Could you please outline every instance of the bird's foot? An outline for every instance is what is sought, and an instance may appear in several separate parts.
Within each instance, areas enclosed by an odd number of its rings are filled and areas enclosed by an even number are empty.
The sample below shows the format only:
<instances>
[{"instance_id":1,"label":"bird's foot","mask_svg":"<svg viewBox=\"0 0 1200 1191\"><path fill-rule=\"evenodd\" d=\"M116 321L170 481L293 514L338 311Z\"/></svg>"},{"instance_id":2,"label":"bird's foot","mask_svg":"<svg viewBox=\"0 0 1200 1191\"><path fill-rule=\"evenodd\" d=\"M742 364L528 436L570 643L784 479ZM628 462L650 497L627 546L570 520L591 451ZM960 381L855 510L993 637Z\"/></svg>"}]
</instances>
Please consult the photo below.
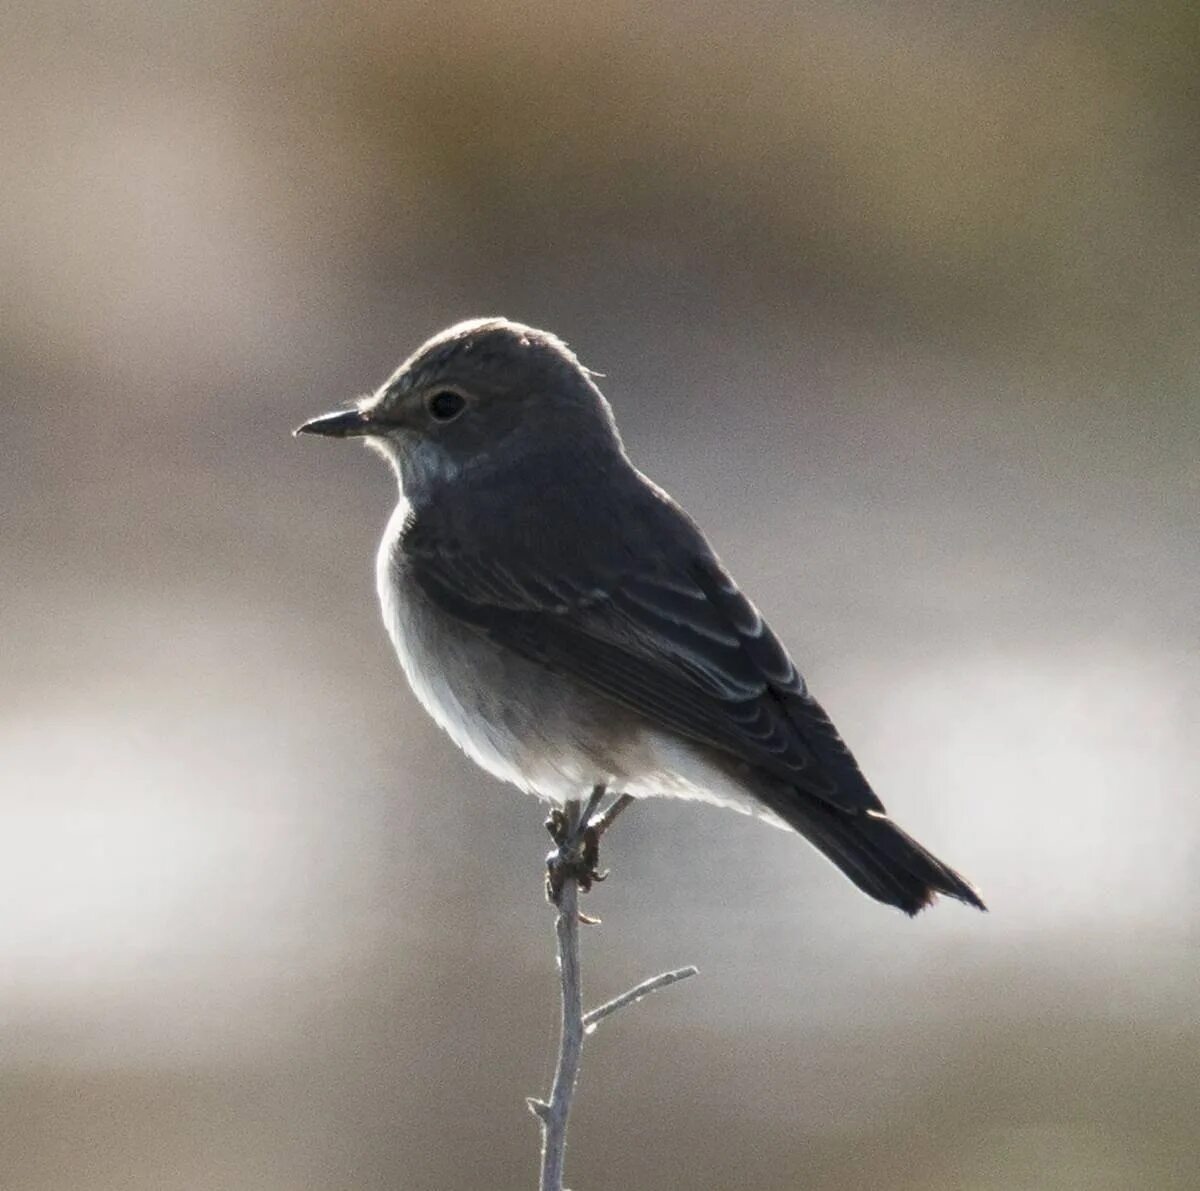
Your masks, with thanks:
<instances>
[{"instance_id":1,"label":"bird's foot","mask_svg":"<svg viewBox=\"0 0 1200 1191\"><path fill-rule=\"evenodd\" d=\"M567 815L560 809L553 809L544 824L557 847L547 855L546 891L548 900L555 905L559 904L564 883L569 878L575 879L583 892L589 891L595 883L605 880L609 872L599 868L599 844L602 836L615 819L633 800L629 795L621 795L603 814L592 816L601 798L594 793L578 826L573 832Z\"/></svg>"},{"instance_id":2,"label":"bird's foot","mask_svg":"<svg viewBox=\"0 0 1200 1191\"><path fill-rule=\"evenodd\" d=\"M555 810L547 820L546 826L557 847L548 854L546 862L546 884L547 898L555 905L559 904L564 883L569 877L576 880L581 891L589 891L594 883L605 880L608 873L599 869L599 833L595 825L589 824L573 835L567 830L564 813Z\"/></svg>"}]
</instances>

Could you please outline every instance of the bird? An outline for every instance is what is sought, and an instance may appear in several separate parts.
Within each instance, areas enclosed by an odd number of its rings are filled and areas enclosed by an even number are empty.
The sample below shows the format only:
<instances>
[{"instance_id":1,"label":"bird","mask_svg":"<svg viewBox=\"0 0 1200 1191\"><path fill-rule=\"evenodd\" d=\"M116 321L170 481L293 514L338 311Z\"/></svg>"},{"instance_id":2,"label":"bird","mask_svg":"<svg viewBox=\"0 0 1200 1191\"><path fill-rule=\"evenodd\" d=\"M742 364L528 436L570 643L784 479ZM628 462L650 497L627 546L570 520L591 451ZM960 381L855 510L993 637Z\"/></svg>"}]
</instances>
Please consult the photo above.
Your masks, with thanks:
<instances>
[{"instance_id":1,"label":"bird","mask_svg":"<svg viewBox=\"0 0 1200 1191\"><path fill-rule=\"evenodd\" d=\"M977 889L894 823L781 641L729 574L694 519L631 462L597 377L557 335L499 317L461 321L424 342L375 392L301 424L294 434L360 439L386 461L398 480L399 496L376 555L376 583L385 625L412 690L429 715L472 760L495 777L560 808L606 790L628 802L654 796L690 799L736 809L797 832L868 896L912 916L943 895L985 910ZM595 875L594 841L584 878Z\"/></svg>"}]
</instances>

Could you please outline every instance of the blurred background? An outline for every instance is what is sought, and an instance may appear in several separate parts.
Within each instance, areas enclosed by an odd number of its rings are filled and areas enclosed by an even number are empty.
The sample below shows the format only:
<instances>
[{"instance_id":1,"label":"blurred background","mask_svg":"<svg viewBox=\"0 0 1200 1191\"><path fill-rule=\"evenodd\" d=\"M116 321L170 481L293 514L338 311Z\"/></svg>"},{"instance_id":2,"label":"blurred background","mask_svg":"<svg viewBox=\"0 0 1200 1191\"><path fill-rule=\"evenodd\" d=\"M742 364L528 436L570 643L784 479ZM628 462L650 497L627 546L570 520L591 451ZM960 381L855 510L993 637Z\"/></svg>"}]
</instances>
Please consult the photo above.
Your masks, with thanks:
<instances>
[{"instance_id":1,"label":"blurred background","mask_svg":"<svg viewBox=\"0 0 1200 1191\"><path fill-rule=\"evenodd\" d=\"M687 505L789 645L898 820L982 887L989 916L947 903L913 921L866 900L795 837L708 807L644 804L620 822L606 849L613 876L587 903L605 922L584 937L589 1002L666 967L694 961L702 974L605 1026L586 1053L567 1171L576 1189L1107 1189L1196 1187L1200 1157L1200 805L1197 800L1200 451L1200 21L1194 4L868 3L748 4L66 3L6 4L0 22L1 278L0 608L0 1185L7 1191L318 1191L533 1186L537 1137L523 1097L546 1090L557 1034L551 914L542 900L542 809L474 770L418 711L386 643L373 594L372 554L394 498L388 474L358 451L288 437L296 422L375 385L419 342L452 320L496 312L557 331L602 373L634 459Z\"/></svg>"}]
</instances>

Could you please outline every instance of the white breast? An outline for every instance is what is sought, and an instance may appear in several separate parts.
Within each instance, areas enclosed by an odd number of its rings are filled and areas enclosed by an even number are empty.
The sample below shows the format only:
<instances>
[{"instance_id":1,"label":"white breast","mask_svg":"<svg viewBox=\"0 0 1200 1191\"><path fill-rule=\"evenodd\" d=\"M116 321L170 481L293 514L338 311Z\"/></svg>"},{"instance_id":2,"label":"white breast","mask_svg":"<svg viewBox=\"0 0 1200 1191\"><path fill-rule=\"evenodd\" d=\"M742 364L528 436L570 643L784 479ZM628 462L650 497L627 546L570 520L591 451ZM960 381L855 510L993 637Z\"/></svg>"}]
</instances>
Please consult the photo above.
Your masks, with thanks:
<instances>
[{"instance_id":1,"label":"white breast","mask_svg":"<svg viewBox=\"0 0 1200 1191\"><path fill-rule=\"evenodd\" d=\"M465 642L456 642L442 631L422 599L412 597L402 580L397 549L410 506L402 497L391 517L376 556L376 581L384 622L412 691L430 716L476 763L502 780L525 786L498 734L471 708L465 707L460 695L446 678L447 670L472 664L463 654Z\"/></svg>"},{"instance_id":2,"label":"white breast","mask_svg":"<svg viewBox=\"0 0 1200 1191\"><path fill-rule=\"evenodd\" d=\"M474 762L499 779L551 800L563 801L584 796L596 783L611 784L615 775L604 765L592 722L581 705L555 676L535 671L528 662L501 649L433 608L406 576L399 540L410 508L403 500L391 517L377 556L376 580L384 621L412 690L429 715Z\"/></svg>"}]
</instances>

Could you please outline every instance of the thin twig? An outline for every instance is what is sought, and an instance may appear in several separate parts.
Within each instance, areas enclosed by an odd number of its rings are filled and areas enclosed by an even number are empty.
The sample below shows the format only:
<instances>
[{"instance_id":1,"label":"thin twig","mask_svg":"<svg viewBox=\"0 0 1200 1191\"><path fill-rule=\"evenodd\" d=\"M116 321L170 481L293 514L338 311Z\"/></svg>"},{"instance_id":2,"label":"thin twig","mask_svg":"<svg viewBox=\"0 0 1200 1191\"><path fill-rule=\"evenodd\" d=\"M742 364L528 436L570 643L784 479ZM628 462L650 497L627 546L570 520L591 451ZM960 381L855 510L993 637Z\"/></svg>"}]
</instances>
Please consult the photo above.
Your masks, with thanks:
<instances>
[{"instance_id":1,"label":"thin twig","mask_svg":"<svg viewBox=\"0 0 1200 1191\"><path fill-rule=\"evenodd\" d=\"M542 1156L539 1191L562 1191L567 1125L582 1052L583 1038L582 1001L579 949L578 884L576 876L568 874L562 882L556 921L556 935L561 988L561 1024L558 1060L549 1101L531 1107L542 1123ZM563 848L570 849L576 845L585 823L581 803L574 799L563 806L567 822L567 841Z\"/></svg>"},{"instance_id":2,"label":"thin twig","mask_svg":"<svg viewBox=\"0 0 1200 1191\"><path fill-rule=\"evenodd\" d=\"M563 808L563 827L557 852L551 854L562 877L547 884L552 893L557 888L556 937L561 990L561 1023L559 1053L549 1101L530 1097L526 1102L539 1121L543 1138L539 1191L563 1191L567 1125L580 1066L585 1033L590 1034L598 1022L656 990L696 974L698 969L691 966L663 973L640 984L584 1015L582 1005L579 936L579 862L584 855L586 830L591 824L593 845L633 799L626 795L619 796L604 813L592 819L603 797L604 787L595 787L585 806L578 800L567 801Z\"/></svg>"},{"instance_id":3,"label":"thin twig","mask_svg":"<svg viewBox=\"0 0 1200 1191\"><path fill-rule=\"evenodd\" d=\"M698 968L692 965L669 971L643 981L622 994L584 1014L583 1018L584 1032L588 1035L594 1032L599 1022L628 1005L635 1004L650 993L698 974Z\"/></svg>"}]
</instances>

